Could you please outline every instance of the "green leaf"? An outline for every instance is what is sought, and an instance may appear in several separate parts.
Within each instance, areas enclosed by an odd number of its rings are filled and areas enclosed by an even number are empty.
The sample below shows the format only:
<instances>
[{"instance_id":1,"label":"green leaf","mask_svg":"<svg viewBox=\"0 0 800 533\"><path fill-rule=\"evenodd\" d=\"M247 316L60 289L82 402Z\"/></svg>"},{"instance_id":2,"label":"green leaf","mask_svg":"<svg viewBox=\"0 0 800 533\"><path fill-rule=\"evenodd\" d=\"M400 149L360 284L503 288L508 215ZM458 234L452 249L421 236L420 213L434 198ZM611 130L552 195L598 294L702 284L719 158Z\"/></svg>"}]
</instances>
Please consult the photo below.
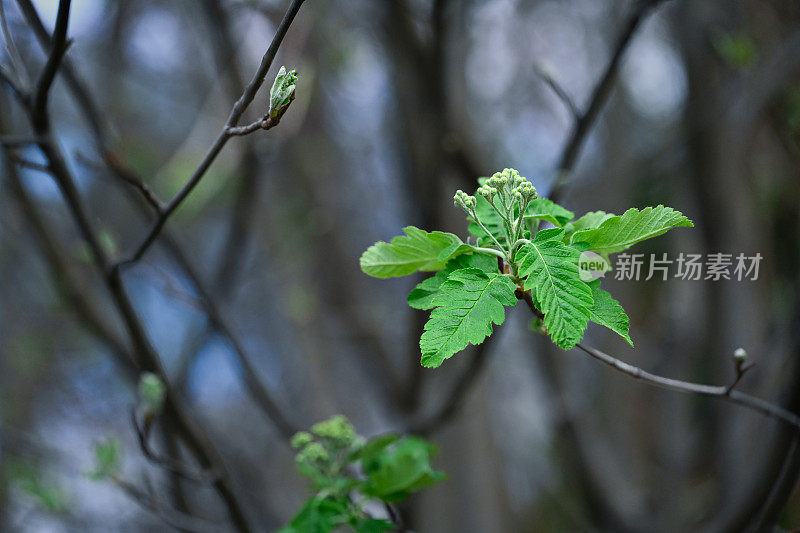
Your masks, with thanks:
<instances>
[{"instance_id":1,"label":"green leaf","mask_svg":"<svg viewBox=\"0 0 800 533\"><path fill-rule=\"evenodd\" d=\"M599 280L591 284L593 300L593 305L590 309L591 316L590 320L611 330L618 334L632 346L634 345L629 334L629 319L620 303L611 296L609 292L599 288Z\"/></svg>"},{"instance_id":2,"label":"green leaf","mask_svg":"<svg viewBox=\"0 0 800 533\"><path fill-rule=\"evenodd\" d=\"M608 218L595 229L589 229L576 232L570 241L574 243L583 242L587 243L592 251L602 254L610 254L624 250L635 244L644 240L664 234L670 229L677 227L692 227L693 223L681 213L671 208L660 205L656 207L647 207L641 210L634 208L629 209L621 216L615 216Z\"/></svg>"},{"instance_id":3,"label":"green leaf","mask_svg":"<svg viewBox=\"0 0 800 533\"><path fill-rule=\"evenodd\" d=\"M384 519L366 518L361 518L356 520L351 524L356 533L381 533L387 531L395 531L398 527L390 521Z\"/></svg>"},{"instance_id":4,"label":"green leaf","mask_svg":"<svg viewBox=\"0 0 800 533\"><path fill-rule=\"evenodd\" d=\"M503 305L516 306L515 285L508 277L495 273L488 273L476 268L467 268L452 272L443 284L433 300L434 309L431 314L420 340L422 355L421 364L426 367L438 367L446 359L465 348L469 344L481 344L492 332L492 324L501 325L505 318Z\"/></svg>"},{"instance_id":5,"label":"green leaf","mask_svg":"<svg viewBox=\"0 0 800 533\"><path fill-rule=\"evenodd\" d=\"M403 500L411 493L434 484L444 479L445 475L441 472L435 471L431 465L431 460L436 448L423 439L415 437L406 437L387 447L379 454L370 459L363 462L364 472L367 478L363 491L365 495L377 498L387 502Z\"/></svg>"},{"instance_id":6,"label":"green leaf","mask_svg":"<svg viewBox=\"0 0 800 533\"><path fill-rule=\"evenodd\" d=\"M94 470L88 476L94 480L100 480L115 475L118 471L120 459L120 444L114 439L107 439L106 441L96 444L94 448L95 460L95 465Z\"/></svg>"},{"instance_id":7,"label":"green leaf","mask_svg":"<svg viewBox=\"0 0 800 533\"><path fill-rule=\"evenodd\" d=\"M444 263L463 254L473 252L476 248L469 244L464 243L460 241L455 242L442 251L437 258L438 262Z\"/></svg>"},{"instance_id":8,"label":"green leaf","mask_svg":"<svg viewBox=\"0 0 800 533\"><path fill-rule=\"evenodd\" d=\"M381 241L368 248L362 255L360 259L360 265L363 272L373 277L384 278L396 277L408 275L418 271L436 271L444 267L444 263L438 259L441 253L455 244L463 244L460 238L453 234L439 231L427 232L411 225L403 229L407 236L397 236L388 243Z\"/></svg>"},{"instance_id":9,"label":"green leaf","mask_svg":"<svg viewBox=\"0 0 800 533\"><path fill-rule=\"evenodd\" d=\"M471 255L462 255L448 262L445 267L434 275L424 280L415 287L408 295L407 300L409 306L416 309L426 310L434 308L433 300L442 285L453 271L465 268L478 268L483 271L489 273L498 271L497 261L495 257L481 254L475 254Z\"/></svg>"},{"instance_id":10,"label":"green leaf","mask_svg":"<svg viewBox=\"0 0 800 533\"><path fill-rule=\"evenodd\" d=\"M269 116L273 118L279 118L283 111L285 106L288 106L291 101L294 92L296 88L297 75L295 69L287 72L285 66L281 66L272 86L270 91L269 112Z\"/></svg>"},{"instance_id":11,"label":"green leaf","mask_svg":"<svg viewBox=\"0 0 800 533\"><path fill-rule=\"evenodd\" d=\"M388 446L400 439L399 435L392 433L377 436L371 439L361 448L351 456L351 461L356 462L354 461L370 459L384 450Z\"/></svg>"},{"instance_id":12,"label":"green leaf","mask_svg":"<svg viewBox=\"0 0 800 533\"><path fill-rule=\"evenodd\" d=\"M602 211L601 211L596 211L592 212L588 212L578 219L565 225L564 228L566 233L564 240L565 243L571 243L573 234L579 231L597 228L606 220L616 215Z\"/></svg>"},{"instance_id":13,"label":"green leaf","mask_svg":"<svg viewBox=\"0 0 800 533\"><path fill-rule=\"evenodd\" d=\"M524 216L525 220L540 219L551 223L556 226L561 227L574 218L574 213L566 209L547 198L539 197L532 200L526 210Z\"/></svg>"},{"instance_id":14,"label":"green leaf","mask_svg":"<svg viewBox=\"0 0 800 533\"><path fill-rule=\"evenodd\" d=\"M278 533L327 533L348 522L350 518L346 496L336 497L323 497L317 496L307 500L288 525L278 531Z\"/></svg>"},{"instance_id":15,"label":"green leaf","mask_svg":"<svg viewBox=\"0 0 800 533\"><path fill-rule=\"evenodd\" d=\"M564 349L571 349L581 338L590 318L590 309L593 304L592 292L589 286L580 279L577 263L581 252L561 242L565 230L556 228L540 231L532 242L523 245L519 256L521 276L527 276L524 288L532 290L533 295L545 316L543 322L554 343Z\"/></svg>"}]
</instances>

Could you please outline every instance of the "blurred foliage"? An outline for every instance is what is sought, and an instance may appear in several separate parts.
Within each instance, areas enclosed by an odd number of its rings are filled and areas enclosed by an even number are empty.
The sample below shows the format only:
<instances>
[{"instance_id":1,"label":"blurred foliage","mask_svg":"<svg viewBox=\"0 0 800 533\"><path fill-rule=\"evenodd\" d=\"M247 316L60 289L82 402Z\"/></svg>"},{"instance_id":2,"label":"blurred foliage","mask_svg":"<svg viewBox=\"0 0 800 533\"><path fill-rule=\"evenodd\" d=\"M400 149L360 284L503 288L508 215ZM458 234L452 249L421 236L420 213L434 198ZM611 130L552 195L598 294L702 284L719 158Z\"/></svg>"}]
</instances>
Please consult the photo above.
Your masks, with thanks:
<instances>
[{"instance_id":1,"label":"blurred foliage","mask_svg":"<svg viewBox=\"0 0 800 533\"><path fill-rule=\"evenodd\" d=\"M6 460L4 467L5 478L10 485L15 486L32 499L43 510L54 513L64 512L70 507L70 493L54 481L48 479L41 468L28 463L12 460Z\"/></svg>"},{"instance_id":2,"label":"blurred foliage","mask_svg":"<svg viewBox=\"0 0 800 533\"><path fill-rule=\"evenodd\" d=\"M748 34L743 31L736 31L738 32L724 33L719 35L713 39L714 48L721 57L730 67L737 68L745 68L755 63L757 56L757 48L755 42Z\"/></svg>"},{"instance_id":3,"label":"blurred foliage","mask_svg":"<svg viewBox=\"0 0 800 533\"><path fill-rule=\"evenodd\" d=\"M96 443L94 447L94 457L95 461L94 468L88 474L91 480L101 480L116 476L121 459L121 447L118 441L112 438L109 438L104 441Z\"/></svg>"},{"instance_id":4,"label":"blurred foliage","mask_svg":"<svg viewBox=\"0 0 800 533\"><path fill-rule=\"evenodd\" d=\"M445 479L444 473L434 470L430 464L436 448L422 438L404 437L394 434L382 435L366 441L355 433L354 428L344 416L338 415L312 426L310 432L299 432L292 438L292 446L297 449L296 464L300 473L311 480L311 490L315 493L304 504L289 524L280 533L328 532L345 525L360 533L368 533L393 530L396 526L388 520L373 518L366 513L365 506L372 499L388 504L405 500L411 494ZM356 473L356 465L361 466L361 475Z\"/></svg>"}]
</instances>

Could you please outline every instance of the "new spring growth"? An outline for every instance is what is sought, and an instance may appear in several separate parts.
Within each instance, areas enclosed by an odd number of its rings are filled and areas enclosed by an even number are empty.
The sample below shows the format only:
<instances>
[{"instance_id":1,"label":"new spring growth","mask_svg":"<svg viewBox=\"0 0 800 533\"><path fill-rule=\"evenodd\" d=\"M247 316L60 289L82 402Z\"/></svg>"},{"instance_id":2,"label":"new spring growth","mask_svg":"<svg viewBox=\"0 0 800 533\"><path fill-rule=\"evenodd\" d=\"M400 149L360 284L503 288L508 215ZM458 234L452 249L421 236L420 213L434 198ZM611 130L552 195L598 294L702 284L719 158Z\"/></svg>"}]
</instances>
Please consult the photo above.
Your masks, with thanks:
<instances>
[{"instance_id":1,"label":"new spring growth","mask_svg":"<svg viewBox=\"0 0 800 533\"><path fill-rule=\"evenodd\" d=\"M287 72L285 66L281 66L270 91L269 110L268 114L271 119L279 119L294 98L296 84L298 77L295 69Z\"/></svg>"},{"instance_id":2,"label":"new spring growth","mask_svg":"<svg viewBox=\"0 0 800 533\"><path fill-rule=\"evenodd\" d=\"M746 359L747 357L747 353L744 349L740 347L735 350L733 354L733 358L735 363L739 364L743 363Z\"/></svg>"},{"instance_id":3,"label":"new spring growth","mask_svg":"<svg viewBox=\"0 0 800 533\"><path fill-rule=\"evenodd\" d=\"M159 415L162 411L166 394L166 388L160 377L150 372L145 372L141 375L138 387L139 396L141 404L144 409L144 416L148 418Z\"/></svg>"}]
</instances>

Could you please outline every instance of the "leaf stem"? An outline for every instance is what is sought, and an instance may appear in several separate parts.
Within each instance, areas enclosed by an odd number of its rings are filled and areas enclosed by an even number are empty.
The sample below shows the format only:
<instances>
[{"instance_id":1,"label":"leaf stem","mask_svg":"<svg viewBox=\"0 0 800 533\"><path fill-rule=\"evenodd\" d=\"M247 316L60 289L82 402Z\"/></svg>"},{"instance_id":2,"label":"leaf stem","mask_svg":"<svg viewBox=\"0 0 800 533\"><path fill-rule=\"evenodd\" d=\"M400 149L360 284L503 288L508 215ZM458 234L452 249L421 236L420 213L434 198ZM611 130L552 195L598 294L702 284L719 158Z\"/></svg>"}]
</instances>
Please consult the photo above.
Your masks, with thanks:
<instances>
[{"instance_id":1,"label":"leaf stem","mask_svg":"<svg viewBox=\"0 0 800 533\"><path fill-rule=\"evenodd\" d=\"M479 247L475 247L474 250L475 252L489 254L494 255L503 259L508 259L505 253L501 251L491 248Z\"/></svg>"}]
</instances>

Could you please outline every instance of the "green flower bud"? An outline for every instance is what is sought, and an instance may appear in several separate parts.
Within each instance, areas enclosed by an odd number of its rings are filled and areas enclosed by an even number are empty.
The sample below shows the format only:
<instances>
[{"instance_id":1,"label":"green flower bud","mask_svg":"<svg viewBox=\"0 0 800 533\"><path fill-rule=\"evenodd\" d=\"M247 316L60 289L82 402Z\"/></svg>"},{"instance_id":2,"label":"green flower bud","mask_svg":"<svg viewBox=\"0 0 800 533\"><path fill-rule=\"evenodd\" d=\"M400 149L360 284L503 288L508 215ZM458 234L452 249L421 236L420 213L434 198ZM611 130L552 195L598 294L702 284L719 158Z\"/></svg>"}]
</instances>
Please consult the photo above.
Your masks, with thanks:
<instances>
[{"instance_id":1,"label":"green flower bud","mask_svg":"<svg viewBox=\"0 0 800 533\"><path fill-rule=\"evenodd\" d=\"M734 351L733 356L734 361L739 363L745 361L747 357L747 353L743 348L739 347Z\"/></svg>"},{"instance_id":2,"label":"green flower bud","mask_svg":"<svg viewBox=\"0 0 800 533\"><path fill-rule=\"evenodd\" d=\"M141 401L145 408L148 415L157 415L162 412L166 394L166 387L160 377L153 373L149 372L142 373L139 381L138 390Z\"/></svg>"},{"instance_id":3,"label":"green flower bud","mask_svg":"<svg viewBox=\"0 0 800 533\"><path fill-rule=\"evenodd\" d=\"M330 457L330 455L323 445L317 442L312 442L307 445L296 455L296 463L319 463L327 461Z\"/></svg>"},{"instance_id":4,"label":"green flower bud","mask_svg":"<svg viewBox=\"0 0 800 533\"><path fill-rule=\"evenodd\" d=\"M302 449L313 441L313 436L309 433L304 431L300 431L293 436L291 440L291 446L295 449Z\"/></svg>"},{"instance_id":5,"label":"green flower bud","mask_svg":"<svg viewBox=\"0 0 800 533\"><path fill-rule=\"evenodd\" d=\"M341 415L337 415L327 420L316 424L311 429L312 433L320 438L329 440L338 446L345 447L352 443L356 436L354 428L347 419L347 418Z\"/></svg>"}]
</instances>

